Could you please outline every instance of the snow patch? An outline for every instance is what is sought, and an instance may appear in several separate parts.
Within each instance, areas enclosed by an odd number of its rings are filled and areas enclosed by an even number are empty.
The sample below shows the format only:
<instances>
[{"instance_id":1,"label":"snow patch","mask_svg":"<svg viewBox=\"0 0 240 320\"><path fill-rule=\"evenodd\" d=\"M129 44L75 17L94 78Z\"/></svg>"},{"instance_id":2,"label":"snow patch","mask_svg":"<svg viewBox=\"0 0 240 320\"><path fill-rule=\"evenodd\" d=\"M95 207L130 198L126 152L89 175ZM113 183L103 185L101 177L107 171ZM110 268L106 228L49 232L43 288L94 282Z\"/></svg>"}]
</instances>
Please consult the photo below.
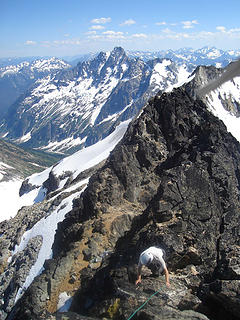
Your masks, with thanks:
<instances>
[{"instance_id":1,"label":"snow patch","mask_svg":"<svg viewBox=\"0 0 240 320\"><path fill-rule=\"evenodd\" d=\"M15 141L18 143L23 143L29 141L31 138L31 131L29 132L28 133L24 135L20 138Z\"/></svg>"},{"instance_id":2,"label":"snow patch","mask_svg":"<svg viewBox=\"0 0 240 320\"><path fill-rule=\"evenodd\" d=\"M44 188L39 187L24 195L20 197L19 194L19 190L22 184L23 180L14 180L6 182L0 182L0 199L1 205L0 222L15 217L19 209L20 209L24 206L28 206L43 200Z\"/></svg>"},{"instance_id":3,"label":"snow patch","mask_svg":"<svg viewBox=\"0 0 240 320\"><path fill-rule=\"evenodd\" d=\"M75 193L64 199L54 211L48 216L43 218L36 223L33 228L25 232L23 236L19 245L15 247L13 255L20 251L24 250L28 244L29 240L37 236L42 236L42 244L36 261L32 267L22 287L19 289L15 299L15 303L19 300L25 291L30 285L36 276L42 273L45 260L52 258L52 246L54 241L55 233L56 232L58 223L62 221L67 213L72 210L72 203L73 199L77 197L82 193L84 189L79 192ZM86 184L89 179L82 180L82 185Z\"/></svg>"},{"instance_id":4,"label":"snow patch","mask_svg":"<svg viewBox=\"0 0 240 320\"><path fill-rule=\"evenodd\" d=\"M76 178L79 173L83 171L96 165L108 157L110 153L118 142L121 140L131 120L128 120L121 123L116 127L115 131L105 138L94 145L88 147L77 152L72 155L61 160L60 163L53 168L53 172L55 176L60 176L63 172L67 170L73 172L73 179Z\"/></svg>"},{"instance_id":5,"label":"snow patch","mask_svg":"<svg viewBox=\"0 0 240 320\"><path fill-rule=\"evenodd\" d=\"M233 80L225 83L216 90L212 91L207 97L208 102L207 103L209 107L213 114L223 121L226 126L228 131L240 142L240 133L239 129L240 125L240 118L235 116L235 115L225 109L223 106L221 99L229 99L236 102L240 104L240 77L237 77Z\"/></svg>"},{"instance_id":6,"label":"snow patch","mask_svg":"<svg viewBox=\"0 0 240 320\"><path fill-rule=\"evenodd\" d=\"M57 306L57 311L60 312L65 312L69 311L70 307L72 303L73 298L69 295L68 296L67 292L61 292L59 296L59 300Z\"/></svg>"},{"instance_id":7,"label":"snow patch","mask_svg":"<svg viewBox=\"0 0 240 320\"><path fill-rule=\"evenodd\" d=\"M210 51L207 55L208 58L213 59L217 58L221 56L221 52L217 49L212 49L212 51Z\"/></svg>"},{"instance_id":8,"label":"snow patch","mask_svg":"<svg viewBox=\"0 0 240 320\"><path fill-rule=\"evenodd\" d=\"M190 74L184 67L185 66L181 66L179 70L178 78L178 82L176 84L172 85L171 85L164 91L169 92L170 92L175 88L179 87L186 83L190 82L195 76L197 74L193 74L191 77Z\"/></svg>"},{"instance_id":9,"label":"snow patch","mask_svg":"<svg viewBox=\"0 0 240 320\"><path fill-rule=\"evenodd\" d=\"M169 60L164 59L161 63L157 63L154 68L152 74L150 81L150 85L154 83L159 83L165 78L168 76L167 65L168 67L171 63L171 61Z\"/></svg>"},{"instance_id":10,"label":"snow patch","mask_svg":"<svg viewBox=\"0 0 240 320\"><path fill-rule=\"evenodd\" d=\"M38 148L39 149L43 150L47 150L50 152L56 152L61 153L61 151L63 151L72 147L80 145L85 143L87 137L86 137L82 139L78 137L78 138L71 137L66 139L65 139L58 142L49 142L49 144L45 146Z\"/></svg>"}]
</instances>

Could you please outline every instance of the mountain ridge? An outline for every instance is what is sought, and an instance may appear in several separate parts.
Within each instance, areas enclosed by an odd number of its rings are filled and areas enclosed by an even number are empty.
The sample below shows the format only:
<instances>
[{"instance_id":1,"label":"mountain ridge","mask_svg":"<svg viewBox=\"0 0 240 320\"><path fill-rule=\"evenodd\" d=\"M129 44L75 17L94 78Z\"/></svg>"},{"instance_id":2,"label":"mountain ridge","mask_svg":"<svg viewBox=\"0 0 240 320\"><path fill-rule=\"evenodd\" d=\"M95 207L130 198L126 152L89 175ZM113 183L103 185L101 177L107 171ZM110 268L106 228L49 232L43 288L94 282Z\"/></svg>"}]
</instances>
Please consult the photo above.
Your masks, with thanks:
<instances>
[{"instance_id":1,"label":"mountain ridge","mask_svg":"<svg viewBox=\"0 0 240 320\"><path fill-rule=\"evenodd\" d=\"M58 227L53 248L53 257L45 262L44 270L24 293L7 319L39 319L39 317L56 319L61 316L58 305L60 297L65 293L65 300L70 302L71 310L61 315L68 319L95 318L106 318L127 319L155 290L160 290L159 295L148 304L136 315L137 319L147 318L164 319L178 318L186 320L195 319L223 320L227 317L237 320L239 307L239 263L239 238L237 228L239 221L239 178L240 148L239 143L226 129L225 124L208 111L206 105L200 100L194 100L184 88L178 88L170 92L155 96L147 103L142 112L129 126L122 140L117 145L101 168L92 175L86 189L80 194L76 193L72 208ZM143 249L151 245L159 245L165 249L168 257L171 287L166 289L162 277L152 278L146 269L144 272L142 285L136 289L135 282L138 256ZM14 283L22 285L22 276L20 272L18 277L12 281L12 295L16 294ZM22 257L20 250L13 259L12 267ZM2 310L7 310L8 300ZM63 205L57 201L58 208Z\"/></svg>"},{"instance_id":2,"label":"mountain ridge","mask_svg":"<svg viewBox=\"0 0 240 320\"><path fill-rule=\"evenodd\" d=\"M133 52L129 52L129 56L135 56L140 57L145 60L153 59L151 57L156 57L163 58L163 57L171 59L174 61L179 63L186 62L197 67L197 65L214 65L217 67L225 67L234 59L238 59L240 55L240 50L229 50L225 51L225 50L218 49L214 47L205 46L205 47L198 49L186 48L182 48L175 50L167 50L157 51L153 53L149 52L139 51Z\"/></svg>"}]
</instances>

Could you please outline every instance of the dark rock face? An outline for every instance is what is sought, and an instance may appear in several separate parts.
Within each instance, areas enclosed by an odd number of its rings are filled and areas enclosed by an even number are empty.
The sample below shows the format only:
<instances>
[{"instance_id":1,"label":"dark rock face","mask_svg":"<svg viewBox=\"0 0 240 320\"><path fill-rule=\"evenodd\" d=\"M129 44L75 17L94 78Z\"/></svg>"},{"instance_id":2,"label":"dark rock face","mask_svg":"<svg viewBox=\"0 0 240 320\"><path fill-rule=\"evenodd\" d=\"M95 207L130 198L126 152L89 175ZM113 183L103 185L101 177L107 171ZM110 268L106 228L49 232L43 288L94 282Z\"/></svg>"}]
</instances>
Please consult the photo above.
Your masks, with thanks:
<instances>
[{"instance_id":1,"label":"dark rock face","mask_svg":"<svg viewBox=\"0 0 240 320\"><path fill-rule=\"evenodd\" d=\"M88 187L79 199L75 200L74 208L60 225L57 232L53 259L46 264L45 270L32 284L16 307L9 319L40 319L45 313L45 319L51 319L47 312L54 313L57 309L57 301L60 292L67 291L73 298L70 312L64 315L68 319L78 319L78 315L102 319L128 319L132 313L144 304L142 308L134 315L132 319L221 319L240 319L240 267L239 249L240 245L239 217L240 197L240 145L226 130L224 124L207 111L205 104L199 100L193 100L184 89L176 89L171 93L165 93L150 100L138 118L133 121L123 139L113 151L103 167L92 176ZM142 283L135 287L136 271L139 253L151 245L161 246L167 252L167 263L170 273L170 288L166 288L163 275L155 279L148 269L144 269ZM65 248L60 239L69 239ZM52 318L64 316L57 313Z\"/></svg>"}]
</instances>

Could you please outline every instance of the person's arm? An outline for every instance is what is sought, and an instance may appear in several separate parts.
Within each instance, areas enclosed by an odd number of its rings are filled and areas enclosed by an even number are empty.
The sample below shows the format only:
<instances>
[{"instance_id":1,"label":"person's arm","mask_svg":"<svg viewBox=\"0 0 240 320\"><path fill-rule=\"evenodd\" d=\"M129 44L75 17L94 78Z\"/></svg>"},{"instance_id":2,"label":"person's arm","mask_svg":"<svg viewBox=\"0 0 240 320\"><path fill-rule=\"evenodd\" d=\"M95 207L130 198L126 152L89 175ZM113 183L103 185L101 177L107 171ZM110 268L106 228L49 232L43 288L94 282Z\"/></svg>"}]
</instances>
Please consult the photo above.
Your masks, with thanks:
<instances>
[{"instance_id":1,"label":"person's arm","mask_svg":"<svg viewBox=\"0 0 240 320\"><path fill-rule=\"evenodd\" d=\"M143 265L139 264L137 270L137 279L135 283L137 285L139 283L141 283L141 274L142 266Z\"/></svg>"},{"instance_id":2,"label":"person's arm","mask_svg":"<svg viewBox=\"0 0 240 320\"><path fill-rule=\"evenodd\" d=\"M167 268L166 267L164 268L166 283L167 287L170 287L169 277L169 273Z\"/></svg>"}]
</instances>

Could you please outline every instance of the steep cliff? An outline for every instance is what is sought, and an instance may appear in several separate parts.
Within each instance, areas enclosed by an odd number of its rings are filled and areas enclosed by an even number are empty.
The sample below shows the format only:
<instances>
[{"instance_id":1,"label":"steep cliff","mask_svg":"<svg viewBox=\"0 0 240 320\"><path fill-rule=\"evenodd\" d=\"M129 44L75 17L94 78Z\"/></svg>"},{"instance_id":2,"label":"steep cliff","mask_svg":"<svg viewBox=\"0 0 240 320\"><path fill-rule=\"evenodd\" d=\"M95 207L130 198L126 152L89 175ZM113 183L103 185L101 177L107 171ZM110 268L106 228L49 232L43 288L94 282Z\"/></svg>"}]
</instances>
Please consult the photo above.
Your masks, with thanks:
<instances>
[{"instance_id":1,"label":"steep cliff","mask_svg":"<svg viewBox=\"0 0 240 320\"><path fill-rule=\"evenodd\" d=\"M75 202L73 209L58 226L53 249L53 258L45 263L43 272L34 281L6 319L128 319L133 312L142 306L132 319L239 319L240 301L240 257L239 223L240 191L240 145L226 129L225 125L208 111L206 106L202 101L192 99L184 89L180 88L152 98L142 112L130 125L124 137L101 168L91 177L87 188ZM162 246L166 251L171 284L170 288L165 287L164 277L154 278L145 268L142 284L136 287L135 283L138 258L141 251L152 245ZM72 305L65 313L59 313L59 301L62 296L68 297L64 301ZM148 300L157 290L158 292Z\"/></svg>"}]
</instances>

